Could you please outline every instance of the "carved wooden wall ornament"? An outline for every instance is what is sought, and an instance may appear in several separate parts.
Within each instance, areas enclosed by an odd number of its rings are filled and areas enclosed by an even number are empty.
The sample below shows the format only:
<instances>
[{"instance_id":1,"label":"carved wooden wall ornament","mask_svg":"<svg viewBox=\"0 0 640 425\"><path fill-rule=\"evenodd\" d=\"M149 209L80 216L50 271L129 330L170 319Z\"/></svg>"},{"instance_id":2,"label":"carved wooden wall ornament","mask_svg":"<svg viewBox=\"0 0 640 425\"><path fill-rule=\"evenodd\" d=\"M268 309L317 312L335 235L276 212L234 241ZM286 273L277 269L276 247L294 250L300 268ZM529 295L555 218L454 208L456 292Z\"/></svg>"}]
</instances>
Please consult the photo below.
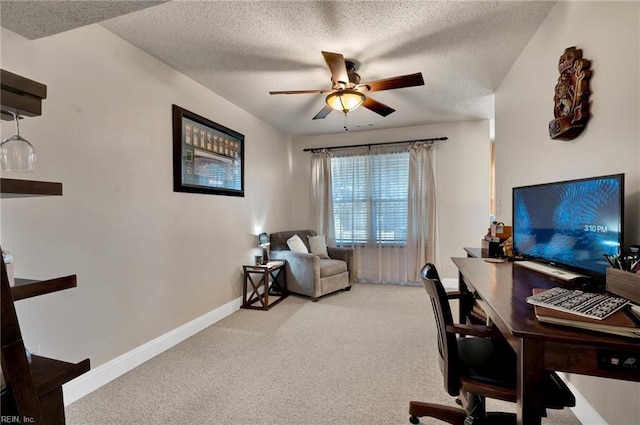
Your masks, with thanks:
<instances>
[{"instance_id":1,"label":"carved wooden wall ornament","mask_svg":"<svg viewBox=\"0 0 640 425\"><path fill-rule=\"evenodd\" d=\"M589 82L592 72L590 68L590 61L582 58L582 50L574 47L565 48L564 54L560 57L558 68L560 75L555 89L554 104L554 113L555 119L549 122L549 134L552 139L565 140L573 140L583 131L590 117L589 108L589 97L590 93Z\"/></svg>"}]
</instances>

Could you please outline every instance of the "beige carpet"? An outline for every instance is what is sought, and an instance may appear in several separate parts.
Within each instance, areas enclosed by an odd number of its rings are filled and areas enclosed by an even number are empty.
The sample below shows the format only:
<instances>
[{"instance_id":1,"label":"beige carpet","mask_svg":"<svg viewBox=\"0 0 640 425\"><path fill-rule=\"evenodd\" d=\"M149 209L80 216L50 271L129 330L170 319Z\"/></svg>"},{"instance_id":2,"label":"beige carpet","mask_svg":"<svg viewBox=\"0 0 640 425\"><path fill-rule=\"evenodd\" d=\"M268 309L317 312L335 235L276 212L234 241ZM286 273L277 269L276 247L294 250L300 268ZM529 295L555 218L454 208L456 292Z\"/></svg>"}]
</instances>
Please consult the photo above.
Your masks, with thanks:
<instances>
[{"instance_id":1,"label":"beige carpet","mask_svg":"<svg viewBox=\"0 0 640 425\"><path fill-rule=\"evenodd\" d=\"M435 336L430 305L422 287L367 284L358 284L349 292L342 292L326 297L315 303L301 297L291 296L267 312L242 309L196 335L67 407L67 425L146 424L153 425L176 424L310 425L323 424L409 424L408 404L411 399L455 405L453 399L446 394L436 360ZM551 411L544 424L572 425L580 423L569 410ZM490 402L489 408L515 411L509 403ZM420 423L434 424L439 422L425 417Z\"/></svg>"}]
</instances>

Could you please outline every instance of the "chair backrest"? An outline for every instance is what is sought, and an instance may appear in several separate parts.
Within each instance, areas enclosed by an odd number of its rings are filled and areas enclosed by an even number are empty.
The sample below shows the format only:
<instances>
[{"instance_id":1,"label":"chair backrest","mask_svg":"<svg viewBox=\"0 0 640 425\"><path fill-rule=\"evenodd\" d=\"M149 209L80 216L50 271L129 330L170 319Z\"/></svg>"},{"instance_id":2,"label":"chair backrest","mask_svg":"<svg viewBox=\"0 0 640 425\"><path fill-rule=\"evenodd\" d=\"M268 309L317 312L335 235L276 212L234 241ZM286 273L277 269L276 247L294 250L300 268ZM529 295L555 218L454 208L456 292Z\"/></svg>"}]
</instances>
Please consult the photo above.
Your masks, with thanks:
<instances>
[{"instance_id":1,"label":"chair backrest","mask_svg":"<svg viewBox=\"0 0 640 425\"><path fill-rule=\"evenodd\" d=\"M316 236L316 232L312 230L298 230L294 231L287 231L275 232L270 235L270 250L272 251L289 250L287 243L287 240L296 234L298 234L303 242L307 247L307 249L311 249L310 248L308 240L308 236Z\"/></svg>"},{"instance_id":2,"label":"chair backrest","mask_svg":"<svg viewBox=\"0 0 640 425\"><path fill-rule=\"evenodd\" d=\"M457 396L460 392L460 385L459 362L457 343L457 338L455 334L446 330L448 325L453 325L453 317L447 296L435 266L428 262L421 270L421 278L425 289L431 300L437 329L438 345L440 366L444 379L444 386L446 391L452 396Z\"/></svg>"}]
</instances>

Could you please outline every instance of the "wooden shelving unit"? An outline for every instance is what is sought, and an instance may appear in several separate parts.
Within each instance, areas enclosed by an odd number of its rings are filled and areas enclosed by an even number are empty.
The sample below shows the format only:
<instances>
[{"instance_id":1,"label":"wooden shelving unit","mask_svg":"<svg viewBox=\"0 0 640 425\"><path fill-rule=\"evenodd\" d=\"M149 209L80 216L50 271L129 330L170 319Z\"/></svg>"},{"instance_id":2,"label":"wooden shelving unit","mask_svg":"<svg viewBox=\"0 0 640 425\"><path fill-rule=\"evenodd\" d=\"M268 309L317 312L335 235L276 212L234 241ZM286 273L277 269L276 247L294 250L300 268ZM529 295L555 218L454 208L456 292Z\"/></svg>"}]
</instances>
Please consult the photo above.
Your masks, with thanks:
<instances>
[{"instance_id":1,"label":"wooden shelving unit","mask_svg":"<svg viewBox=\"0 0 640 425\"><path fill-rule=\"evenodd\" d=\"M14 179L4 178L0 178L0 190L2 198L17 198L41 196L62 196L62 183Z\"/></svg>"},{"instance_id":2,"label":"wooden shelving unit","mask_svg":"<svg viewBox=\"0 0 640 425\"><path fill-rule=\"evenodd\" d=\"M0 112L0 119L11 120L12 116L7 112L12 112L17 113L22 116L32 117L41 115L42 105L42 100L47 98L47 89L46 85L40 83L2 69L0 72L0 97L1 101Z\"/></svg>"},{"instance_id":3,"label":"wooden shelving unit","mask_svg":"<svg viewBox=\"0 0 640 425\"><path fill-rule=\"evenodd\" d=\"M1 321L2 330L1 337L3 370L8 387L1 394L1 409L3 417L20 417L24 423L51 425L64 425L65 421L62 385L90 370L90 360L86 359L78 363L71 363L35 355L31 355L31 363L28 362L13 302L71 288L77 287L77 276L72 275L43 280L15 278L15 286L9 287L5 264L1 261L1 286L2 292L0 300L2 306ZM3 198L18 198L40 196L62 196L62 183L9 179L1 178L0 183L0 193Z\"/></svg>"},{"instance_id":4,"label":"wooden shelving unit","mask_svg":"<svg viewBox=\"0 0 640 425\"><path fill-rule=\"evenodd\" d=\"M78 363L71 363L44 357L32 355L29 366L35 392L41 407L41 412L45 425L59 425L65 423L62 385L90 370L90 360L86 359ZM2 393L1 403L2 416L23 416L17 407L11 391L7 390ZM35 415L27 414L27 418L35 417Z\"/></svg>"},{"instance_id":5,"label":"wooden shelving unit","mask_svg":"<svg viewBox=\"0 0 640 425\"><path fill-rule=\"evenodd\" d=\"M42 295L75 287L77 286L77 279L75 274L63 277L45 280L36 280L17 278L15 280L15 285L11 289L12 298L15 301Z\"/></svg>"},{"instance_id":6,"label":"wooden shelving unit","mask_svg":"<svg viewBox=\"0 0 640 425\"><path fill-rule=\"evenodd\" d=\"M71 363L34 355L32 355L31 371L34 381L34 385L39 396L47 394L63 384L88 371L90 366L90 360L86 359L79 363Z\"/></svg>"},{"instance_id":7,"label":"wooden shelving unit","mask_svg":"<svg viewBox=\"0 0 640 425\"><path fill-rule=\"evenodd\" d=\"M2 263L2 296L0 300L2 304L2 356L5 378L9 386L0 395L2 415L6 417L12 416L26 418L29 423L52 425L65 425L64 406L62 385L86 372L90 369L90 360L86 359L78 363L71 363L35 355L31 355L31 363L28 363L14 305L15 301L21 300L75 287L77 283L77 275L72 275L45 280L15 279L15 286L10 287L4 263Z\"/></svg>"}]
</instances>

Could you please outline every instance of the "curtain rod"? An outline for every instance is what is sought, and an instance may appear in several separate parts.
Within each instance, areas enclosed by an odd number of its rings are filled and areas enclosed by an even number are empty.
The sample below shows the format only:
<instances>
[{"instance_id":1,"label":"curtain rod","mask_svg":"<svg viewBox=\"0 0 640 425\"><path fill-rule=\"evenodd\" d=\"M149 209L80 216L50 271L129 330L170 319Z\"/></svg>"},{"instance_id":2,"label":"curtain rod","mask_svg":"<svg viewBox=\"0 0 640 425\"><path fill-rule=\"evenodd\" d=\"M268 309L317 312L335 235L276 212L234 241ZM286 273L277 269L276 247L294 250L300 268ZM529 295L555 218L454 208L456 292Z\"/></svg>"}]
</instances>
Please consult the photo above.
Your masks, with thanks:
<instances>
[{"instance_id":1,"label":"curtain rod","mask_svg":"<svg viewBox=\"0 0 640 425\"><path fill-rule=\"evenodd\" d=\"M327 147L313 148L307 148L303 149L304 153L310 151L315 153L324 150L344 149L346 148L380 146L382 145L405 144L411 144L421 142L430 142L430 144L436 141L443 141L448 140L448 137L441 137L439 138L435 138L421 139L400 141L390 142L372 143L364 144L348 145Z\"/></svg>"}]
</instances>

